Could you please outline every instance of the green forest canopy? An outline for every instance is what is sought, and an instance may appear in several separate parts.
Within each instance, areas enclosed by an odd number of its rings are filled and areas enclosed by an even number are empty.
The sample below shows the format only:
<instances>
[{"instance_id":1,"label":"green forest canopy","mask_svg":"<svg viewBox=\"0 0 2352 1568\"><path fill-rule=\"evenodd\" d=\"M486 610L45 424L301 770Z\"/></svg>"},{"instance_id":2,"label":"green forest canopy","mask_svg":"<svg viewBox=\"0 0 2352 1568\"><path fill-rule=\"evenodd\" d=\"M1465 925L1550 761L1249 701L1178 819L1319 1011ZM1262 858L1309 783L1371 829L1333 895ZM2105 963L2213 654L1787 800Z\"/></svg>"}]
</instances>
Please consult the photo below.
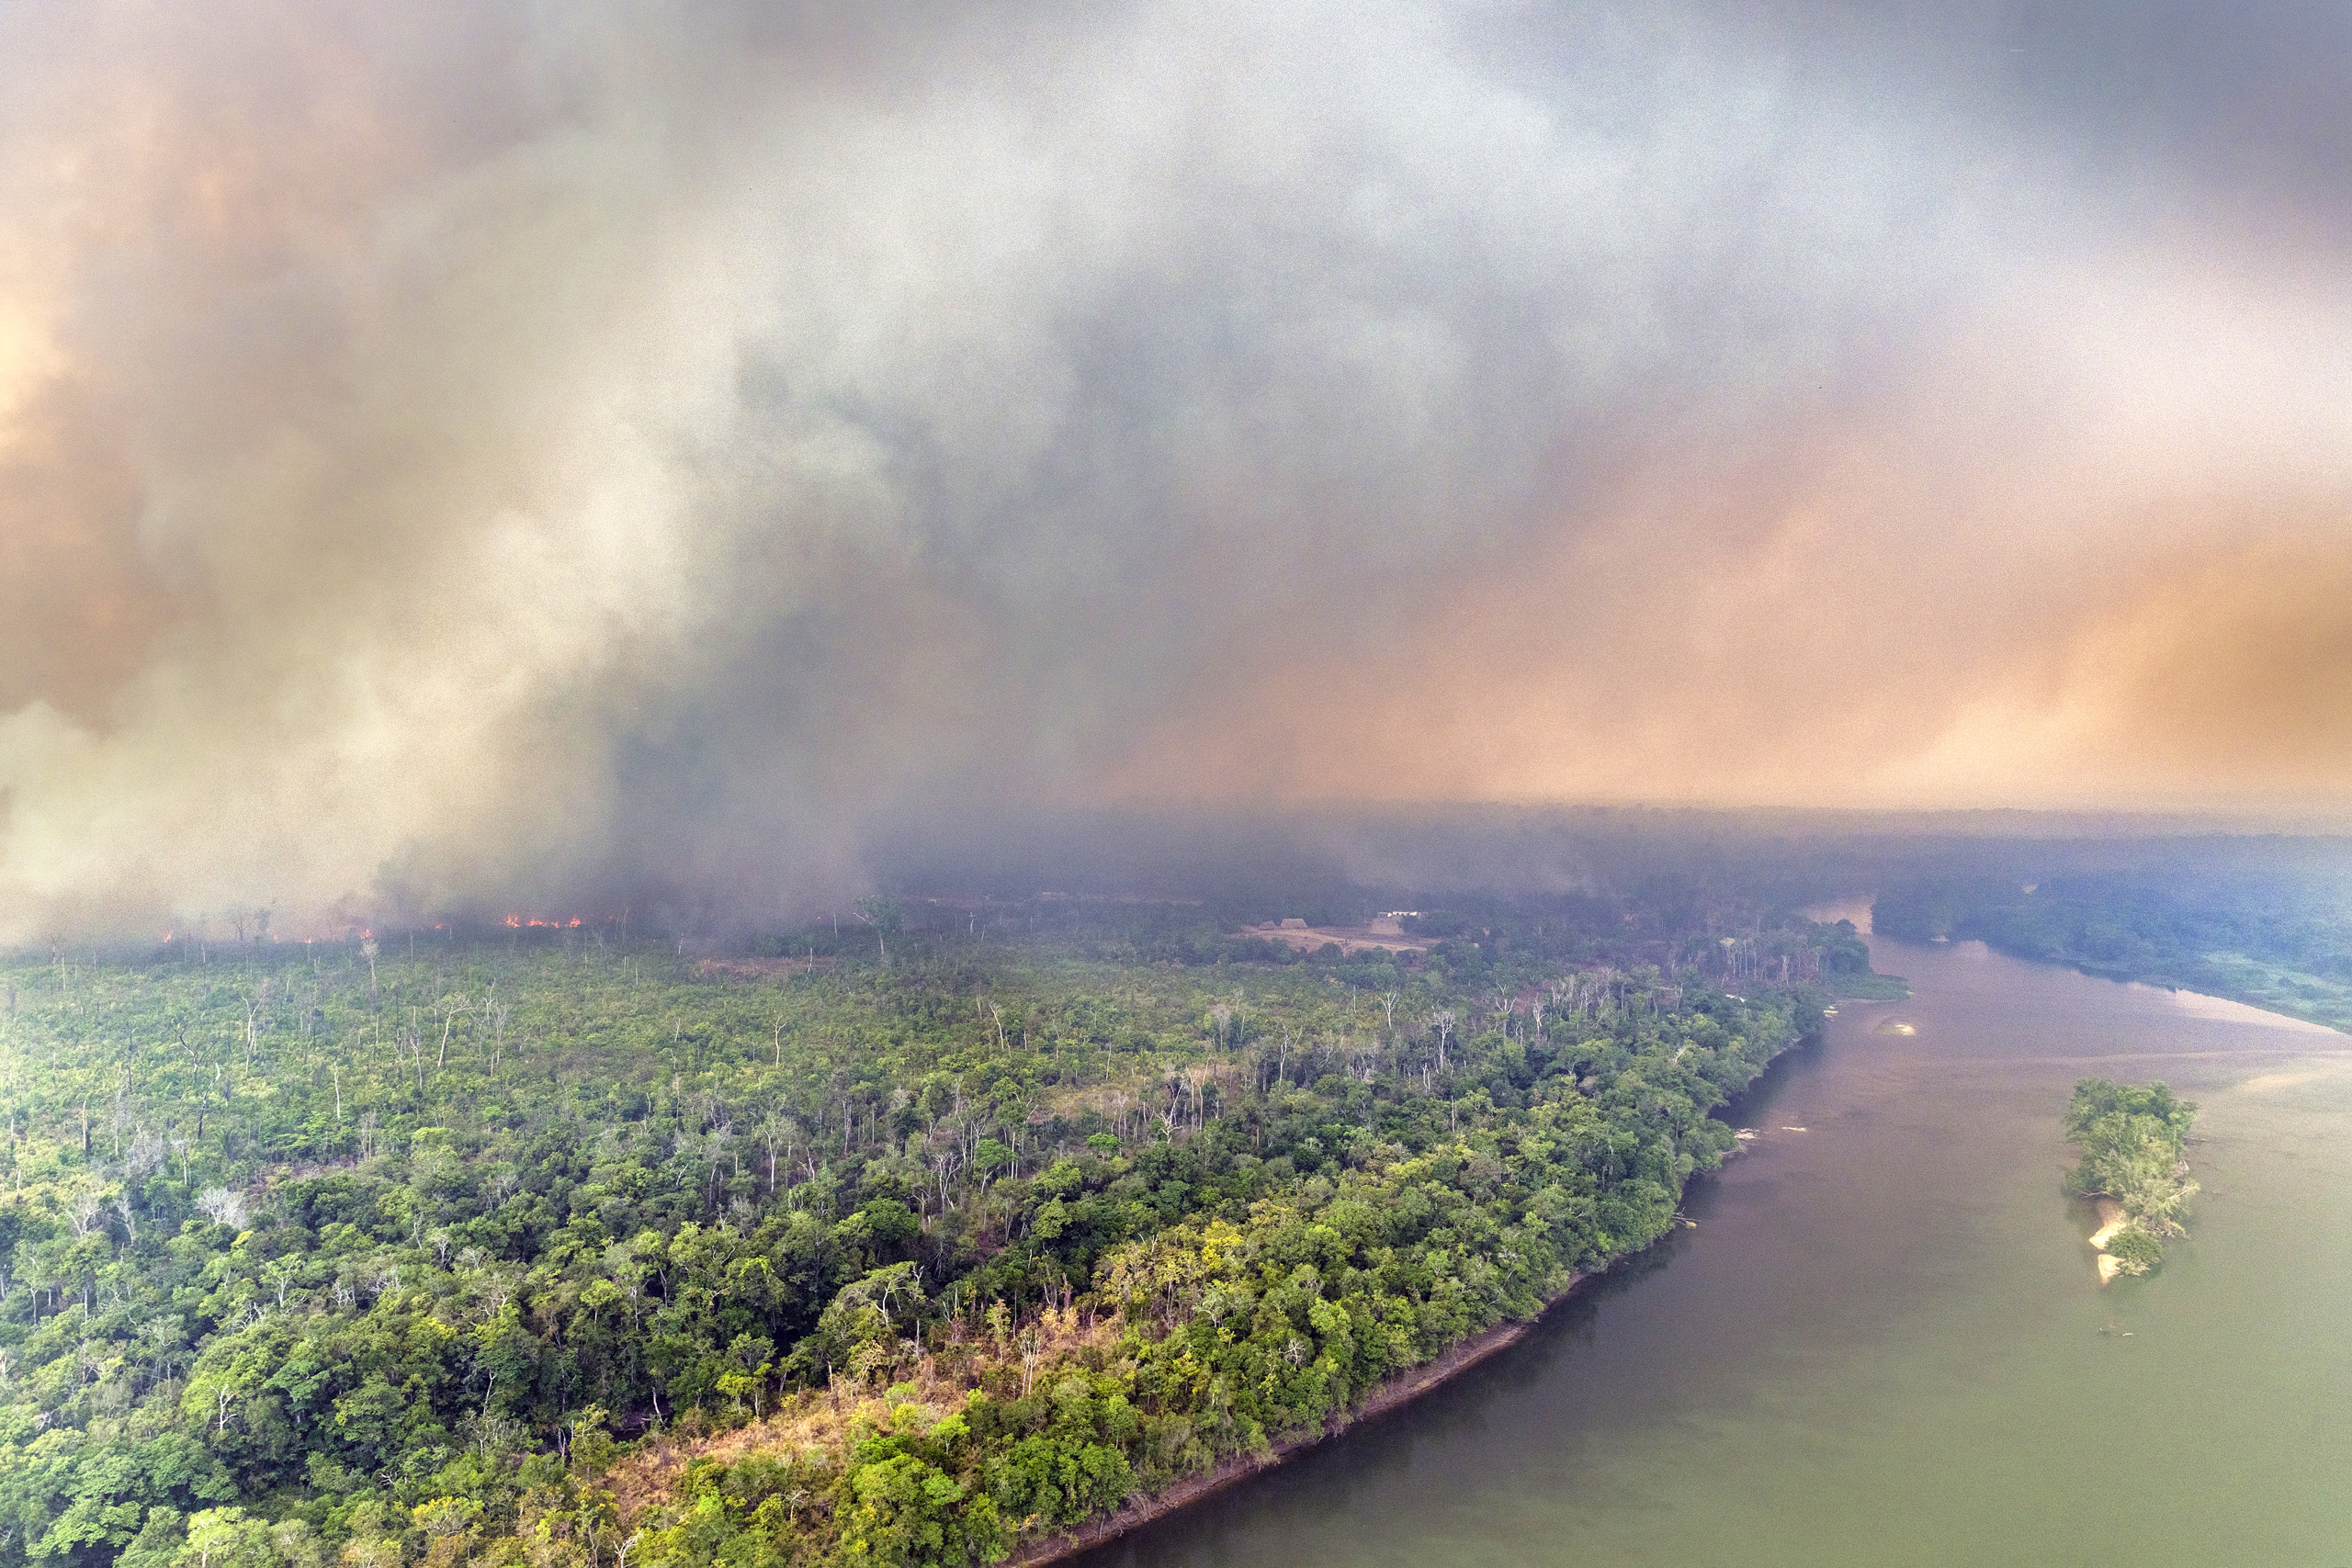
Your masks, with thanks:
<instances>
[{"instance_id":1,"label":"green forest canopy","mask_svg":"<svg viewBox=\"0 0 2352 1568\"><path fill-rule=\"evenodd\" d=\"M115 958L23 955L6 966L0 1268L0 1561L97 1564L569 1562L994 1559L1018 1540L1340 1413L1378 1380L1510 1317L1665 1232L1685 1180L1733 1146L1719 1107L1818 1014L1810 981L1847 939L1800 921L1738 938L1609 940L1489 918L1429 953L1306 961L1155 912L1088 913L1050 938L1012 942L876 906L863 919L731 956L582 932L168 947Z\"/></svg>"},{"instance_id":2,"label":"green forest canopy","mask_svg":"<svg viewBox=\"0 0 2352 1568\"><path fill-rule=\"evenodd\" d=\"M2110 1199L2121 1208L2126 1227L2109 1240L2106 1250L2127 1274L2143 1275L2161 1263L2165 1240L2185 1234L2178 1218L2199 1186L2188 1179L2184 1145L2196 1114L2196 1105L2177 1100L2162 1081L2140 1088L2091 1077L2076 1083L2070 1098L2064 1126L2080 1156L2071 1184L2083 1195Z\"/></svg>"},{"instance_id":3,"label":"green forest canopy","mask_svg":"<svg viewBox=\"0 0 2352 1568\"><path fill-rule=\"evenodd\" d=\"M2016 956L2069 965L2091 974L2197 990L2340 1028L2352 1027L2352 891L2333 860L2305 873L2274 867L2213 869L2192 861L2109 871L2032 872L2021 877L1978 874L1899 877L1887 885L1872 907L1877 932L1905 940L1974 939Z\"/></svg>"}]
</instances>

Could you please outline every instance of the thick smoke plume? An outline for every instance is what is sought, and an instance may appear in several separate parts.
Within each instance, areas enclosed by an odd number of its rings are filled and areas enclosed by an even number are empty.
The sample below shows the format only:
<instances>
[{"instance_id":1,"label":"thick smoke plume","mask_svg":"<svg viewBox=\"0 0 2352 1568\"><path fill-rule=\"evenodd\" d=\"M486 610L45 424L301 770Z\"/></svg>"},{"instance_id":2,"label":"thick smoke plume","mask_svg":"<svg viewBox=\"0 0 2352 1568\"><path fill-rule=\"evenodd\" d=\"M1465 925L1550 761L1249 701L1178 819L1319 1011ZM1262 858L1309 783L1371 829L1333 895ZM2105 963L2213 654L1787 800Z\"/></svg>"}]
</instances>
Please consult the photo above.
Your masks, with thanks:
<instances>
[{"instance_id":1,"label":"thick smoke plume","mask_svg":"<svg viewBox=\"0 0 2352 1568\"><path fill-rule=\"evenodd\" d=\"M1656 799L1777 804L2292 807L2341 804L2352 777L2352 321L2336 164L2279 155L2341 132L2329 97L2250 118L2278 73L2346 42L2325 13L2253 11L2243 34L2301 40L2273 60L2144 33L2129 73L2064 32L1933 14L1915 27L1766 11L1437 3L1045 6L217 4L0 10L0 937L266 904L290 921L381 901L554 909L650 878L759 907L853 886L891 826L1062 802ZM2172 115L2152 132L2109 88L2147 80Z\"/></svg>"}]
</instances>

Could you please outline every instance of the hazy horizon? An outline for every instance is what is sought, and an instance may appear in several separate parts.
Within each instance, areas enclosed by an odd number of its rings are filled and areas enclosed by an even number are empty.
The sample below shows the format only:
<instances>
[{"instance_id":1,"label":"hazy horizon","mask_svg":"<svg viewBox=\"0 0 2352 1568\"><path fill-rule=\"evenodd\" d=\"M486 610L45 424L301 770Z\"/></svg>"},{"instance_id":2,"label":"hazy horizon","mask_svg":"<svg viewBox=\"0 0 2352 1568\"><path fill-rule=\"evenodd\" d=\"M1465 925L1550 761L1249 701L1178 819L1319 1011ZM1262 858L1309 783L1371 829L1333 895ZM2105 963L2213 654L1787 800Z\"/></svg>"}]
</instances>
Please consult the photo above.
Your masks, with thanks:
<instances>
[{"instance_id":1,"label":"hazy horizon","mask_svg":"<svg viewBox=\"0 0 2352 1568\"><path fill-rule=\"evenodd\" d=\"M1452 4L1058 6L157 5L0 10L0 941L266 905L294 919L384 898L545 908L646 885L771 909L889 880L910 839L978 855L1004 821L1642 803L1668 808L2068 812L2134 821L2342 830L2352 807L2352 111L2340 89L2352 18L2324 5L1989 7Z\"/></svg>"}]
</instances>

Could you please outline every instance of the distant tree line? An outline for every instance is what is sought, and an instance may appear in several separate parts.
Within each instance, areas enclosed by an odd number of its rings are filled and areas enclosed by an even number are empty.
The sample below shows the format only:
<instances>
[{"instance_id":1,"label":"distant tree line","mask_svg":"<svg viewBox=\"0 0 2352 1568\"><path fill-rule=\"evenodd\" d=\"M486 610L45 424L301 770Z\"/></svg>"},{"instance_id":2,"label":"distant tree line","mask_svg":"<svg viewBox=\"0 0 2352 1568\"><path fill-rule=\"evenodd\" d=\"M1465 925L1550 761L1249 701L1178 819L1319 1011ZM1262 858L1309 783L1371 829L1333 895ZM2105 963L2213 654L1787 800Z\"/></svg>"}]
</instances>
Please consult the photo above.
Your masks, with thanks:
<instances>
[{"instance_id":1,"label":"distant tree line","mask_svg":"<svg viewBox=\"0 0 2352 1568\"><path fill-rule=\"evenodd\" d=\"M1912 941L1979 940L2002 952L2112 978L2138 980L2221 996L2334 1026L2352 1026L2352 891L2333 874L2217 873L2193 867L2059 874L2046 877L1949 876L1893 884L1877 895L1873 926L1879 933Z\"/></svg>"}]
</instances>

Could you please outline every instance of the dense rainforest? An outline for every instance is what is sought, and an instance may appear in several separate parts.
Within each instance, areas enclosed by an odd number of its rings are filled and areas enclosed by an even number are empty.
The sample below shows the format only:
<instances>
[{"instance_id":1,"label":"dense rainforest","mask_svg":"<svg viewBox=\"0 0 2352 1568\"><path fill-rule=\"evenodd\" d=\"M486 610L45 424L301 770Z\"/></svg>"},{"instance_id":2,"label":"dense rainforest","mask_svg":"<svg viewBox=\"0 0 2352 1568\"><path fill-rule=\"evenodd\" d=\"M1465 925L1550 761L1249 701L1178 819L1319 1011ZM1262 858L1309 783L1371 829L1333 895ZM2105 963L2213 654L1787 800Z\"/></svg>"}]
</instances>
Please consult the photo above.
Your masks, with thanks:
<instances>
[{"instance_id":1,"label":"dense rainforest","mask_svg":"<svg viewBox=\"0 0 2352 1568\"><path fill-rule=\"evenodd\" d=\"M1239 936L1216 910L1096 900L1003 908L869 902L848 919L728 949L592 926L271 942L260 919L137 950L19 953L0 964L0 1562L175 1568L440 1565L987 1562L1145 1490L1341 1416L1368 1389L1664 1235L1686 1181L1735 1146L1719 1108L1818 1017L1821 980L1856 974L1851 930L1754 920L1736 932L1612 907L1468 907L1426 952L1298 953Z\"/></svg>"}]
</instances>

